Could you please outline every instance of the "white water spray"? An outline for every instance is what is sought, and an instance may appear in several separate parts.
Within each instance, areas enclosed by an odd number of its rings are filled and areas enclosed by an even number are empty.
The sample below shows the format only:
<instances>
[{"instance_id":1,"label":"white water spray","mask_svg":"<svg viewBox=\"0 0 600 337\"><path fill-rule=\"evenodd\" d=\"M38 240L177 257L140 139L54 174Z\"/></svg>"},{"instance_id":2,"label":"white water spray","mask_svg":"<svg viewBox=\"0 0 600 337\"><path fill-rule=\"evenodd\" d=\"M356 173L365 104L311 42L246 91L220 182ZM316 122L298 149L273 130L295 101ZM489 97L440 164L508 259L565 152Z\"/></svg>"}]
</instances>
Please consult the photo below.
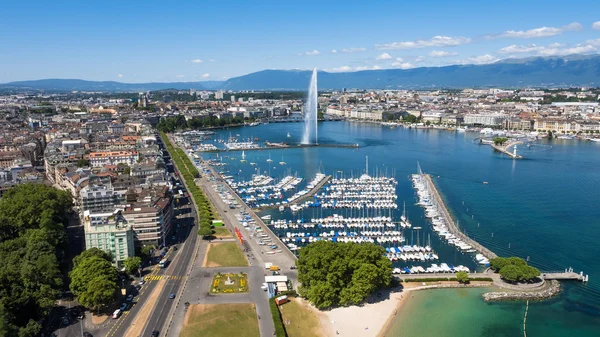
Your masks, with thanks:
<instances>
[{"instance_id":1,"label":"white water spray","mask_svg":"<svg viewBox=\"0 0 600 337\"><path fill-rule=\"evenodd\" d=\"M317 70L315 67L312 74L308 91L308 97L305 105L304 106L304 132L302 138L302 144L318 144L318 135L317 126L318 116L317 112L318 104L317 99L318 95L317 86Z\"/></svg>"}]
</instances>

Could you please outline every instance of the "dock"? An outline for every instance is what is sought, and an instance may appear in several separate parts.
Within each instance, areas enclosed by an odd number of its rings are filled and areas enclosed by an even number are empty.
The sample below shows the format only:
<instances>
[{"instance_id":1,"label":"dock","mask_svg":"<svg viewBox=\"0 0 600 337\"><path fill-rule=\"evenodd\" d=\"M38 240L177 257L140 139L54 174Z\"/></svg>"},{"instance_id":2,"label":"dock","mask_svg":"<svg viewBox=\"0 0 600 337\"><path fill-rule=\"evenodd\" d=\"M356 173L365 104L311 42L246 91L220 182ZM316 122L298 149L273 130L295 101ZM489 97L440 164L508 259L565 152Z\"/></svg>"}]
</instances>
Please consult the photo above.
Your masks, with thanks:
<instances>
[{"instance_id":1,"label":"dock","mask_svg":"<svg viewBox=\"0 0 600 337\"><path fill-rule=\"evenodd\" d=\"M576 280L584 282L588 281L589 277L588 275L584 275L583 272L578 273L574 272L572 268L568 268L563 271L559 271L541 272L541 277L545 280Z\"/></svg>"},{"instance_id":2,"label":"dock","mask_svg":"<svg viewBox=\"0 0 600 337\"><path fill-rule=\"evenodd\" d=\"M259 151L281 149L289 149L302 148L319 147L342 148L358 148L361 146L357 143L353 144L337 144L333 143L327 144L328 143L318 144L297 144L275 143L265 142L266 146L253 148L224 149L210 150L201 152L218 153L228 152L243 151Z\"/></svg>"},{"instance_id":3,"label":"dock","mask_svg":"<svg viewBox=\"0 0 600 337\"><path fill-rule=\"evenodd\" d=\"M490 144L491 147L500 152L514 159L521 159L524 157L516 153L516 147L513 152L509 151L510 147L511 147L524 143L521 141L514 141L512 142L511 142L506 145L498 146L500 145Z\"/></svg>"},{"instance_id":4,"label":"dock","mask_svg":"<svg viewBox=\"0 0 600 337\"><path fill-rule=\"evenodd\" d=\"M423 174L425 180L432 195L435 199L442 216L444 219L449 231L464 242L470 245L477 250L488 259L496 258L498 256L490 250L464 234L456 225L449 212L441 196L432 180L430 175L426 174Z\"/></svg>"},{"instance_id":5,"label":"dock","mask_svg":"<svg viewBox=\"0 0 600 337\"><path fill-rule=\"evenodd\" d=\"M306 194L288 203L288 205L296 204L301 202L313 196L326 184L332 179L332 175L327 175L321 182L315 186Z\"/></svg>"}]
</instances>

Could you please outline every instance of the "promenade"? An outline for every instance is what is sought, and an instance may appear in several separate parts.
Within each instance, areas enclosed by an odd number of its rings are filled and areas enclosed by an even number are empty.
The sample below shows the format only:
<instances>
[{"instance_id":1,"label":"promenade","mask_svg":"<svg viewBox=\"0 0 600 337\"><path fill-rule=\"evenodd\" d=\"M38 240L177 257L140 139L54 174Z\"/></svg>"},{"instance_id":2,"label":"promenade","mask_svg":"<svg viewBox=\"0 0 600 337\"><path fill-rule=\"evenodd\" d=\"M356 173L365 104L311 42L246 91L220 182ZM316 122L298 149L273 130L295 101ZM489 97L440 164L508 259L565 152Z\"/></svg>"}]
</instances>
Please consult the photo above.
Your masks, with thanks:
<instances>
[{"instance_id":1,"label":"promenade","mask_svg":"<svg viewBox=\"0 0 600 337\"><path fill-rule=\"evenodd\" d=\"M493 252L466 235L457 227L446 206L444 201L432 180L431 176L427 174L422 174L431 192L432 196L435 200L439 210L447 225L449 231L464 242L472 246L488 259L492 259L498 256Z\"/></svg>"}]
</instances>

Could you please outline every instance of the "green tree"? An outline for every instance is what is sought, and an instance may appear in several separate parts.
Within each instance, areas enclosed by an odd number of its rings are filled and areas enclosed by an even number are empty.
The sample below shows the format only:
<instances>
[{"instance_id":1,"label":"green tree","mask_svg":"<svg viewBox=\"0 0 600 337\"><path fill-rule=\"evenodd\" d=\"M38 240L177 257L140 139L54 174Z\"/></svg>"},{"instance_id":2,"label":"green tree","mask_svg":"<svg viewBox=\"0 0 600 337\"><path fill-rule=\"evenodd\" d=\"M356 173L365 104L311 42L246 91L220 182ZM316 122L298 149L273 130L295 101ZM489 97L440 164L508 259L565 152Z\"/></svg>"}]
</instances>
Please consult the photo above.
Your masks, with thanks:
<instances>
[{"instance_id":1,"label":"green tree","mask_svg":"<svg viewBox=\"0 0 600 337\"><path fill-rule=\"evenodd\" d=\"M104 306L110 304L114 299L119 288L115 281L108 278L104 275L99 275L90 280L89 285L86 290L80 293L77 298L78 302L85 307L98 311Z\"/></svg>"},{"instance_id":2,"label":"green tree","mask_svg":"<svg viewBox=\"0 0 600 337\"><path fill-rule=\"evenodd\" d=\"M98 257L105 260L109 262L113 261L112 260L111 254L107 253L104 251L100 249L93 247L95 248L91 248L84 251L79 255L73 258L73 265L75 269L79 264L82 261L92 257Z\"/></svg>"},{"instance_id":3,"label":"green tree","mask_svg":"<svg viewBox=\"0 0 600 337\"><path fill-rule=\"evenodd\" d=\"M319 308L326 308L339 305L359 304L363 301L374 291L381 288L388 287L391 283L391 263L384 255L383 247L371 244L339 243L320 241L310 244L301 251L297 264L298 268L298 279L301 284L300 292Z\"/></svg>"},{"instance_id":4,"label":"green tree","mask_svg":"<svg viewBox=\"0 0 600 337\"><path fill-rule=\"evenodd\" d=\"M497 145L504 145L508 140L508 138L504 137L494 137L493 140L494 144Z\"/></svg>"},{"instance_id":5,"label":"green tree","mask_svg":"<svg viewBox=\"0 0 600 337\"><path fill-rule=\"evenodd\" d=\"M108 280L112 281L116 284L118 277L116 268L108 261L102 258L95 256L93 256L80 261L78 265L70 273L71 281L70 288L73 293L77 296L87 291L90 287L94 287L94 285L91 281L97 277L101 276Z\"/></svg>"},{"instance_id":6,"label":"green tree","mask_svg":"<svg viewBox=\"0 0 600 337\"><path fill-rule=\"evenodd\" d=\"M79 159L77 162L77 167L85 167L89 166L89 160L85 159Z\"/></svg>"},{"instance_id":7,"label":"green tree","mask_svg":"<svg viewBox=\"0 0 600 337\"><path fill-rule=\"evenodd\" d=\"M128 258L124 260L124 266L125 270L128 274L132 275L138 272L138 270L141 266L142 262L141 258L137 256L133 256L135 257L128 257Z\"/></svg>"},{"instance_id":8,"label":"green tree","mask_svg":"<svg viewBox=\"0 0 600 337\"><path fill-rule=\"evenodd\" d=\"M201 226L199 230L198 231L198 235L204 238L206 238L212 235L213 233L212 229L209 227L205 226Z\"/></svg>"},{"instance_id":9,"label":"green tree","mask_svg":"<svg viewBox=\"0 0 600 337\"><path fill-rule=\"evenodd\" d=\"M469 283L469 275L467 272L461 271L456 273L456 277L458 282L461 283L465 284Z\"/></svg>"},{"instance_id":10,"label":"green tree","mask_svg":"<svg viewBox=\"0 0 600 337\"><path fill-rule=\"evenodd\" d=\"M509 282L516 282L520 280L521 271L519 266L513 265L506 265L508 266L504 266L500 271L500 274L503 279Z\"/></svg>"},{"instance_id":11,"label":"green tree","mask_svg":"<svg viewBox=\"0 0 600 337\"><path fill-rule=\"evenodd\" d=\"M143 247L142 245L140 252L143 258L146 259L151 258L152 254L153 250L154 252L155 247L151 245L144 245Z\"/></svg>"}]
</instances>

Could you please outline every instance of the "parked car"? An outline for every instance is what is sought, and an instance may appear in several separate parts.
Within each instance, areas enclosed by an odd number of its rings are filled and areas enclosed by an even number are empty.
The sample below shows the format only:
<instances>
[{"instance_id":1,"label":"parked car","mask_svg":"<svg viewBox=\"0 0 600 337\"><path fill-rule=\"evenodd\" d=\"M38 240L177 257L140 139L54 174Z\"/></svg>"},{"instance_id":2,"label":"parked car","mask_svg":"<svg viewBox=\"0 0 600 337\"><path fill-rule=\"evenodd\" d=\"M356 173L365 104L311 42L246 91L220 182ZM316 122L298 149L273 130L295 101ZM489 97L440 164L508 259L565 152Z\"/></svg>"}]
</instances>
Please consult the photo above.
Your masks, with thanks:
<instances>
[{"instance_id":1,"label":"parked car","mask_svg":"<svg viewBox=\"0 0 600 337\"><path fill-rule=\"evenodd\" d=\"M119 318L122 312L122 310L120 309L118 309L114 311L112 315L112 318L115 319Z\"/></svg>"},{"instance_id":2,"label":"parked car","mask_svg":"<svg viewBox=\"0 0 600 337\"><path fill-rule=\"evenodd\" d=\"M93 335L91 333L87 332L83 332L82 336L85 337L93 337Z\"/></svg>"},{"instance_id":3,"label":"parked car","mask_svg":"<svg viewBox=\"0 0 600 337\"><path fill-rule=\"evenodd\" d=\"M121 312L122 311L125 311L127 309L128 305L127 303L123 303L120 307Z\"/></svg>"},{"instance_id":4,"label":"parked car","mask_svg":"<svg viewBox=\"0 0 600 337\"><path fill-rule=\"evenodd\" d=\"M126 301L130 302L132 301L134 296L131 294L127 296Z\"/></svg>"},{"instance_id":5,"label":"parked car","mask_svg":"<svg viewBox=\"0 0 600 337\"><path fill-rule=\"evenodd\" d=\"M151 337L158 337L159 335L159 331L157 330L153 330L151 334Z\"/></svg>"}]
</instances>

